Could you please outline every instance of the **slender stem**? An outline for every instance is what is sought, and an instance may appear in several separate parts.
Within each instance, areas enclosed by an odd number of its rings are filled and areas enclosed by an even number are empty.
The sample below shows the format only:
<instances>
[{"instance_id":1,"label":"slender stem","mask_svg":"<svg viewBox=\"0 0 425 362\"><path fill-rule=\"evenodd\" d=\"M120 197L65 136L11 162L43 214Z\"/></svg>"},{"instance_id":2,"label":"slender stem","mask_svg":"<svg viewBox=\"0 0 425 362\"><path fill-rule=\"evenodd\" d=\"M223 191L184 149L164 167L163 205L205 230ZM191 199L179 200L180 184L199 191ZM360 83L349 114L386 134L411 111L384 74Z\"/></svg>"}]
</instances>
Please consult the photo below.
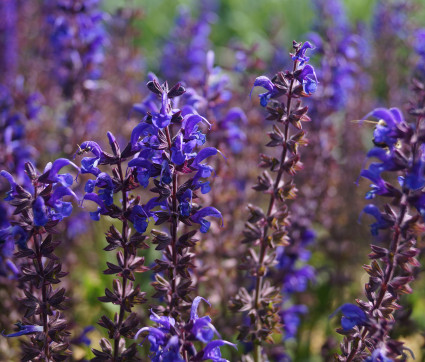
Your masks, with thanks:
<instances>
[{"instance_id":1,"label":"slender stem","mask_svg":"<svg viewBox=\"0 0 425 362\"><path fill-rule=\"evenodd\" d=\"M256 280L254 307L257 311L259 308L259 303L263 279L265 273L262 269L264 268L264 261L268 245L268 229L269 227L268 222L273 210L276 198L276 194L284 172L284 165L287 153L287 141L289 133L289 122L287 118L285 122L284 139L279 169L273 186L273 190L270 199L266 219L266 223L264 227L261 241L260 252ZM286 115L289 119L292 97L292 91L295 79L293 78L291 81L287 96ZM261 343L254 345L254 361L257 362L261 361ZM297 65L297 61L295 61L293 67L293 72L295 72Z\"/></svg>"},{"instance_id":2,"label":"slender stem","mask_svg":"<svg viewBox=\"0 0 425 362\"><path fill-rule=\"evenodd\" d=\"M170 232L172 239L171 247L172 247L173 268L172 291L173 296L176 292L176 285L177 273L176 269L177 265L177 252L176 248L177 238L178 220L177 199L177 173L174 169L173 174L172 197L172 210L173 218L172 225L170 225Z\"/></svg>"},{"instance_id":3,"label":"slender stem","mask_svg":"<svg viewBox=\"0 0 425 362\"><path fill-rule=\"evenodd\" d=\"M389 283L393 276L396 265L396 260L395 256L400 242L401 231L400 227L405 216L407 209L407 199L409 192L407 189L403 196L401 203L400 213L396 223L394 232L390 248L390 253L389 255L390 261L386 267L385 278L381 288L380 287L379 295L371 311L376 310L380 307L388 287L388 283Z\"/></svg>"},{"instance_id":4,"label":"slender stem","mask_svg":"<svg viewBox=\"0 0 425 362\"><path fill-rule=\"evenodd\" d=\"M122 211L123 215L122 220L122 233L123 243L122 245L124 253L124 268L127 269L128 259L129 255L128 250L127 240L128 224L125 214L127 210L127 196L126 192L124 176L121 164L121 160L117 162L119 175L122 186L122 199L123 207ZM123 282L121 300L117 328L118 332L120 330L124 319L125 313L124 304L125 306L126 291L127 283L128 279L126 274L122 275ZM116 333L116 335L114 342L114 357L113 361L118 361L119 356L118 356L120 333Z\"/></svg>"},{"instance_id":5,"label":"slender stem","mask_svg":"<svg viewBox=\"0 0 425 362\"><path fill-rule=\"evenodd\" d=\"M45 280L45 276L44 269L42 261L41 244L41 234L35 234L33 238L34 242L37 264L38 264L39 274L43 280L42 289L42 306L40 309L41 316L43 323L43 331L45 336L44 345L44 350L46 361L50 361L50 353L48 339L48 325L47 302L47 285Z\"/></svg>"},{"instance_id":6,"label":"slender stem","mask_svg":"<svg viewBox=\"0 0 425 362\"><path fill-rule=\"evenodd\" d=\"M178 303L174 305L174 296L177 292L177 248L176 250L178 227L178 223L179 219L178 214L177 195L178 185L178 174L174 166L172 177L172 192L171 196L172 200L172 222L170 226L171 244L171 251L173 267L171 278L171 302L169 306L170 310L169 314L174 317L178 312L174 311L178 308ZM165 129L169 152L171 159L172 149L172 142L169 127L168 125ZM187 352L184 348L183 353L184 361L187 362L189 358ZM175 300L178 302L178 298ZM185 340L184 334L183 339Z\"/></svg>"},{"instance_id":7,"label":"slender stem","mask_svg":"<svg viewBox=\"0 0 425 362\"><path fill-rule=\"evenodd\" d=\"M177 200L178 178L177 172L174 167L172 177L172 192L171 196L172 206L172 222L170 226L171 244L171 251L173 266L172 274L171 278L171 297L170 314L174 314L173 313L177 306L173 302L174 296L177 291L177 252L176 248L178 227L178 209ZM172 142L169 128L168 125L165 129L168 146L171 158L172 148Z\"/></svg>"},{"instance_id":8,"label":"slender stem","mask_svg":"<svg viewBox=\"0 0 425 362\"><path fill-rule=\"evenodd\" d=\"M254 345L254 362L261 362L262 360L262 353L261 344L259 343Z\"/></svg>"}]
</instances>

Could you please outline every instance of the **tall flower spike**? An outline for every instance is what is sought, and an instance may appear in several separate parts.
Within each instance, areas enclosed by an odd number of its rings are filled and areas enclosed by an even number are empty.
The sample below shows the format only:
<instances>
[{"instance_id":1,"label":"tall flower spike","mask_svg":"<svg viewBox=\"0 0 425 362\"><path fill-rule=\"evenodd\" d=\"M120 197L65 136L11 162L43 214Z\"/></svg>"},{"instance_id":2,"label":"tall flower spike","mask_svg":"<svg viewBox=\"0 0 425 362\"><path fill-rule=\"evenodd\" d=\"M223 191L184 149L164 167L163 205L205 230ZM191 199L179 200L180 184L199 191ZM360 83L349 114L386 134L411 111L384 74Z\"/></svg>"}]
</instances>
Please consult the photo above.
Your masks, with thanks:
<instances>
[{"instance_id":1,"label":"tall flower spike","mask_svg":"<svg viewBox=\"0 0 425 362\"><path fill-rule=\"evenodd\" d=\"M415 268L420 265L416 258L419 252L414 245L422 230L420 224L422 217L420 207L418 208L424 193L423 171L419 172L424 155L423 139L419 135L424 133L423 116L417 117L415 124L406 122L398 109L379 108L368 114L381 119L379 126L387 128L386 133L391 135L371 151L367 156L378 158L382 163L372 163L367 170L362 172L362 176L372 181L372 193L392 200L382 208L372 204L365 206L364 212L373 216L377 221L371 225L371 234L377 236L380 230L388 230L392 240L386 246L371 245L372 253L368 255L372 263L363 267L369 275L369 280L365 287L367 301L357 300L358 306L346 304L340 308L344 316L341 322L343 329L337 331L346 336L341 346L341 353L336 357L340 361L352 361L360 359L369 361L382 360L395 360L405 355L404 343L391 339L390 334L395 321L394 312L401 308L400 303L401 294L413 293L409 284L415 279ZM399 185L394 185L389 181L383 181L383 172L399 176ZM373 134L382 134L382 129L377 128ZM370 192L366 195L366 199L371 199ZM384 186L385 192L381 191Z\"/></svg>"},{"instance_id":2,"label":"tall flower spike","mask_svg":"<svg viewBox=\"0 0 425 362\"><path fill-rule=\"evenodd\" d=\"M201 224L201 232L207 232L212 222L206 219L211 216L221 218L221 213L213 207L202 207L194 203L199 188L203 194L210 190L206 180L213 172L213 168L204 162L219 152L215 148L205 147L198 152L197 147L204 143L205 137L201 130L201 122L209 126L207 119L195 114L188 113L183 117L181 111L173 106L173 99L181 96L186 91L179 83L170 89L167 83L160 84L155 78L146 85L160 103L149 110L143 120L133 130L130 141L122 153L112 133L107 134L113 154L103 151L99 144L88 140L82 144L78 153L90 152L95 156L82 158L82 172L94 175L96 179L87 181L85 188L86 193L83 200L97 204L97 210L90 213L91 218L98 221L103 214L121 220L123 226L121 233L112 226L107 234L109 245L105 250L112 250L120 246L125 251L117 254L117 264L108 263L106 274L116 274L124 281L114 280L114 291L106 289L104 297L98 298L103 302L110 302L120 305L120 311L112 325L105 315L100 322L103 327L114 331L114 347L109 348L106 339L102 351L95 351L96 357L108 356L115 359L120 357L119 341L122 337L129 338L133 337L139 320L133 313L125 320L125 313L130 312L133 305L144 302L144 293L140 292L139 286L133 287L134 273L148 270L143 265L144 259L136 256L137 248L147 247L141 234L146 231L151 220L160 225L167 222L169 226L169 234L158 230L152 229L152 241L163 254L162 258L155 261L153 269L156 275L153 285L156 290L155 297L165 297L166 305L163 309L166 315L162 317L152 313L154 318L180 321L182 313L190 301L191 279L189 268L193 268L193 254L188 250L195 245L195 230L178 235L180 223L191 225L195 223ZM140 205L140 197L131 197L132 191L140 186L146 187L151 183L155 186L150 190L157 194L144 205ZM190 348L184 343L177 345L174 339L167 341L165 348L167 354L188 353L179 349ZM152 329L150 339L162 340L160 329ZM111 173L101 172L98 165L115 166ZM115 205L113 196L117 193L121 193L121 205ZM135 355L136 351L134 343L125 354ZM178 186L179 177L185 178L185 182ZM129 328L124 332L119 332L124 324ZM130 234L131 223L136 231L133 235ZM128 166L124 175L124 162L128 162ZM184 340L185 334L179 334L179 338Z\"/></svg>"},{"instance_id":3,"label":"tall flower spike","mask_svg":"<svg viewBox=\"0 0 425 362\"><path fill-rule=\"evenodd\" d=\"M49 361L54 360L64 360L69 354L67 338L69 334L66 321L62 317L60 311L64 309L67 298L63 288L54 288L67 273L63 272L60 259L53 253L61 241L53 240L54 227L66 217L70 216L73 207L70 201L64 201L64 198L77 198L74 192L69 188L73 183L73 178L70 174L58 175L59 169L72 163L63 159L59 159L52 164L48 164L43 175L39 175L32 163L27 163L25 167L28 177L31 181L31 186L21 185L15 182L14 178L6 171L1 171L1 175L7 179L12 187L6 199L16 208L14 214L20 217L7 232L0 233L6 240L15 239L20 251L14 254L18 259L28 258L29 262L26 267L22 267L19 277L25 296L22 300L25 311L25 323L16 323L20 331L6 335L7 338L36 333L37 338L32 338L24 350L23 359L28 360L37 359ZM31 237L34 242L26 244Z\"/></svg>"},{"instance_id":4,"label":"tall flower spike","mask_svg":"<svg viewBox=\"0 0 425 362\"><path fill-rule=\"evenodd\" d=\"M146 226L148 211L152 214L156 225L167 224L169 232L153 229L152 234L153 238L152 242L157 245L156 249L162 251L162 257L156 260L153 270L156 274L153 286L156 291L155 296L165 301L165 305L158 308L164 315L180 323L191 300L192 278L191 273L195 266L194 255L191 251L197 240L193 238L197 230L189 230L190 226L200 225L200 231L205 234L211 226L210 217L218 218L222 224L222 214L212 206L201 207L199 203L198 189L204 194L211 191L207 180L215 171L207 162L219 152L215 147L206 147L199 149L205 142L206 138L203 130L210 127L210 123L203 117L195 113L184 113L173 106L173 100L183 102L184 89L178 84L169 90L167 83L160 84L156 79L148 83L148 87L161 103L160 107L155 106L136 127L138 135L132 134L132 148L139 151L138 156L129 162L133 173L147 185L150 178L155 186L151 190L156 194L148 203L154 202L150 210L144 209L134 215L134 222ZM176 327L176 336L180 342L176 351L183 355L190 353L190 343L185 341L188 336ZM203 319L196 322L197 330L196 334L203 335L205 324ZM150 135L142 135L147 127L143 125L153 125ZM168 122L153 122L161 117ZM176 347L173 340L173 348L168 352L173 352ZM186 224L186 231L182 228Z\"/></svg>"},{"instance_id":5,"label":"tall flower spike","mask_svg":"<svg viewBox=\"0 0 425 362\"><path fill-rule=\"evenodd\" d=\"M121 347L125 339L132 339L137 332L140 319L132 310L136 304L142 304L146 301L145 294L135 282L135 274L144 272L148 270L144 265L144 257L138 256L138 249L145 249L149 247L145 242L146 237L142 235L146 230L148 223L148 218L152 216L151 209L159 204L140 205L140 198L133 199L129 193L139 186L137 175L133 173L131 168L126 170L125 166L129 158L133 157L138 152L132 148L132 139L122 153L117 141L112 133L108 131L107 138L112 153L105 152L98 143L91 141L83 142L77 154L88 152L92 153L94 157L84 157L81 161L83 173L91 174L97 178L87 180L84 189L86 193L83 198L84 208L90 201L96 205L97 210L89 213L92 220L100 220L101 215L107 215L121 223L121 231L112 225L105 234L108 245L104 250L109 251L121 248L116 255L117 263L107 262L107 268L103 273L115 275L120 278L114 279L112 290L106 287L104 296L98 298L101 302L114 304L119 306L119 311L115 316L113 320L103 314L98 324L106 329L113 342L112 344L104 337L101 341L101 350L92 349L95 356L95 361L107 360L118 361L124 356L137 360L137 350L135 342L125 348ZM120 195L118 204L113 200L116 194ZM106 171L102 172L97 166L104 165ZM131 230L131 223L133 223L135 231Z\"/></svg>"},{"instance_id":6,"label":"tall flower spike","mask_svg":"<svg viewBox=\"0 0 425 362\"><path fill-rule=\"evenodd\" d=\"M265 211L258 207L249 206L251 216L243 232L245 237L244 242L251 244L250 252L245 257L240 267L248 271L255 281L254 289L249 291L245 288L241 288L238 294L232 301L232 308L239 311L247 311L250 318L249 324L240 327L240 339L253 342L254 346L254 361L261 361L265 359L266 351L263 344L267 341L272 342L271 334L283 332L279 313L281 300L280 293L280 286L272 285L268 279L272 267L275 263L276 254L275 250L277 246L287 246L292 243L288 238L290 222L287 200L295 198L296 190L293 180L294 175L300 168L299 145L305 144L301 121L309 121L307 114L307 107L302 107L300 101L294 102L295 99L308 96L314 90L311 84L306 88L306 80L317 83L313 67L306 65L308 58L305 52L313 46L309 43L300 44L294 41L293 64L292 71L281 72L274 76L271 80L263 76L256 79L254 86L261 86L268 91L260 96L262 106L267 105L268 119L276 122L273 127L273 131L269 133L271 141L267 146L281 148L280 160L270 156L262 155L261 167L267 168L276 175L273 179L266 170L258 179L259 183L253 187L257 191L270 195L268 207ZM279 127L280 123L285 127L282 131ZM254 246L259 246L259 250L254 250Z\"/></svg>"}]
</instances>

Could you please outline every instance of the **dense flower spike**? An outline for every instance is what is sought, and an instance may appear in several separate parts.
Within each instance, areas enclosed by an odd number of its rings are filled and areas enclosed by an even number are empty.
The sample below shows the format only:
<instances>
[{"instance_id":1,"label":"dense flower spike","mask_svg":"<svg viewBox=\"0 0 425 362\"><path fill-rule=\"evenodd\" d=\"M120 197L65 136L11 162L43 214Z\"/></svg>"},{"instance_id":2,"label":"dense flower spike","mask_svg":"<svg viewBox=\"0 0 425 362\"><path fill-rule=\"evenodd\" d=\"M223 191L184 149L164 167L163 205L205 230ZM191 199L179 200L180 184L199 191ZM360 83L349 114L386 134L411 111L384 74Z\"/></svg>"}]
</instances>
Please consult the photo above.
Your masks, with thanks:
<instances>
[{"instance_id":1,"label":"dense flower spike","mask_svg":"<svg viewBox=\"0 0 425 362\"><path fill-rule=\"evenodd\" d=\"M360 358L370 360L392 360L404 355L403 343L391 339L389 335L394 323L394 312L400 308L400 295L413 292L409 284L415 277L414 269L419 266L416 256L419 252L415 245L420 232L421 214L421 201L425 183L422 166L424 154L423 136L424 128L422 115L418 115L415 124L406 122L400 110L396 108L389 109L377 108L365 117L372 116L380 120L374 132L374 142L377 146L368 153L368 157L380 159L381 163L372 163L367 170L362 170L362 176L373 182L371 191L367 193L366 198L371 199L377 195L389 198L393 201L382 209L372 204L365 206L364 212L373 216L377 220L371 226L372 235L378 235L379 230L391 230L391 241L388 246L372 245L371 264L364 267L370 277L365 289L368 302L358 300L359 307L346 303L340 308L344 316L341 322L343 330L342 334L346 335L339 361L352 361ZM384 181L383 177L387 177L388 173L398 174L399 186L394 185L389 181ZM419 100L423 106L423 93Z\"/></svg>"},{"instance_id":2,"label":"dense flower spike","mask_svg":"<svg viewBox=\"0 0 425 362\"><path fill-rule=\"evenodd\" d=\"M304 207L297 207L293 204L292 213L292 219L291 224L288 228L288 240L290 240L290 245L284 246L278 246L276 249L276 259L277 263L275 269L271 272L276 285L281 285L282 299L282 305L280 313L282 322L284 327L284 340L296 338L297 331L301 321L301 316L308 312L307 306L303 305L293 304L292 298L298 293L304 292L308 287L309 282L315 280L315 271L313 267L307 264L309 261L311 253L308 249L316 238L316 234L311 226L311 222L304 216L300 213L307 211Z\"/></svg>"},{"instance_id":3,"label":"dense flower spike","mask_svg":"<svg viewBox=\"0 0 425 362\"><path fill-rule=\"evenodd\" d=\"M209 217L222 218L220 212L212 207L201 207L193 202L198 198L197 189L206 194L210 189L207 179L213 172L213 168L205 163L206 159L217 154L218 150L212 147L206 147L197 152L197 147L204 144L205 136L201 130L202 124L209 125L208 121L199 115L190 113L183 116L181 111L172 106L173 99L181 96L186 91L179 83L169 90L167 83L161 84L155 79L146 85L160 102L160 106L146 111L146 116L132 131L130 142L122 152L111 132L107 133L112 154L103 151L100 145L91 141L84 142L77 153L91 152L94 157L83 157L82 162L82 172L94 175L96 179L86 181L84 201L97 203L97 210L89 214L93 220L99 220L101 214L122 220L123 228L121 233L112 226L107 235L107 239L110 245L106 250L122 247L124 252L117 255L118 265L109 263L105 274L116 274L123 278L123 282L114 281L114 292L106 290L105 296L99 299L104 302L111 302L122 306L113 326L101 320L100 324L110 330L119 331L124 324L129 326L126 332L114 334L115 345L113 349L113 359L120 357L118 349L120 336L131 338L138 321L133 313L125 322L123 312L130 311L133 304L142 303L144 294L138 288L127 290L134 280L133 273L148 270L143 265L144 259L136 256L137 248L146 247L142 234L147 230L150 220L154 220L157 226L169 221L170 229L170 236L160 230L152 230L153 243L158 245L156 250L163 250L163 258L156 260L153 270L157 273L153 286L157 291L156 296L166 297L168 318L179 320L180 310L188 303L191 286L189 267L193 268L192 255L187 249L195 244L193 237L196 231L192 231L178 236L178 223L189 225L196 223L201 225L200 232L207 232L211 224ZM156 186L150 190L157 194L144 205L140 205L140 198L130 198L130 192L140 186L145 188L152 183ZM106 347L99 351L94 352L99 359L112 354L112 349ZM116 165L111 175L98 169L102 165ZM179 353L179 348L173 343L167 347L168 354ZM121 193L122 204L118 206L113 202L115 193ZM155 328L151 338L160 338L161 333ZM133 224L136 233L129 237L130 226L129 222ZM136 350L133 344L126 354L135 355ZM126 174L122 164L130 158ZM165 270L170 280L166 282L162 274ZM185 178L182 184L178 185L179 176ZM178 131L173 135L176 126L180 126ZM135 110L142 109L136 105ZM105 345L109 345L105 339Z\"/></svg>"},{"instance_id":4,"label":"dense flower spike","mask_svg":"<svg viewBox=\"0 0 425 362\"><path fill-rule=\"evenodd\" d=\"M134 283L135 279L135 273L142 273L148 270L144 265L144 257L137 256L138 249L149 248L142 233L146 230L147 222L147 215L144 208L149 212L156 204L143 207L139 205L140 199L132 200L129 192L138 187L136 175L130 170L124 170L124 163L138 152L132 150L131 141L122 153L113 133L108 132L107 136L112 153L104 152L97 142L89 141L83 142L76 154L92 153L95 157L84 157L81 161L81 173L96 176L95 180L91 179L87 180L84 188L83 207L89 202L96 203L97 210L89 213L92 220L100 220L100 215L107 215L120 221L122 225L121 232L112 224L106 234L108 245L104 250L111 251L119 248L123 249L116 254L117 264L107 262L108 267L103 273L116 275L122 279L113 279L113 290L106 288L104 296L98 298L101 302L119 305L119 313L115 314L114 322L104 314L98 324L108 330L109 337L114 340L113 347L107 339L101 338L101 350L92 349L95 356L94 361L112 360L117 361L125 357L136 359L137 350L135 342L126 348L121 348L124 338L132 339L137 331L140 320L132 310L136 304L141 304L145 302L145 293L140 291L140 286ZM102 171L97 167L101 165L110 166L110 174ZM140 213L144 214L146 220L144 228L138 218ZM120 194L120 205L116 205L114 201L114 194ZM136 230L133 234L129 223L133 223ZM130 314L126 317L126 312Z\"/></svg>"},{"instance_id":5,"label":"dense flower spike","mask_svg":"<svg viewBox=\"0 0 425 362\"><path fill-rule=\"evenodd\" d=\"M275 247L282 246L286 247L292 243L288 239L290 221L287 200L294 199L297 191L293 181L293 176L301 167L298 146L305 144L301 121L310 121L307 115L307 107L302 107L300 101L293 103L294 99L307 96L316 89L311 85L317 83L313 67L306 64L309 59L305 52L313 46L309 43L301 43L293 42L293 70L279 73L270 80L264 76L256 79L255 85L265 88L268 92L260 95L261 102L264 107L267 103L268 119L277 122L269 134L271 140L267 147L281 147L281 154L280 159L262 154L260 166L269 169L277 175L273 179L266 170L259 178L254 190L271 194L267 212L257 207L249 206L251 216L244 230L245 242L260 246L259 252L251 248L241 267L248 270L255 279L255 289L249 293L245 288L241 288L239 293L232 301L233 308L240 311L247 311L250 318L249 325L241 327L239 339L254 342L254 361L263 361L264 347L265 340L271 342L271 334L276 333L282 333L279 314L280 294L280 287L273 285L265 278L271 268L276 262ZM279 126L279 122L285 126L283 132ZM277 100L282 96L286 97L284 101Z\"/></svg>"},{"instance_id":6,"label":"dense flower spike","mask_svg":"<svg viewBox=\"0 0 425 362\"><path fill-rule=\"evenodd\" d=\"M184 97L185 90L180 83L169 89L167 83L161 85L156 78L148 83L148 88L161 102L161 106L146 112L144 120L133 129L131 140L131 148L139 153L129 164L143 188L148 185L151 177L155 186L151 191L158 194L134 215L134 221L145 229L149 217L153 216L156 226L169 222L169 235L159 230L153 230L153 243L158 245L156 250L163 250L163 258L155 261L156 280L153 285L157 292L154 296L167 298L166 312L172 317L178 319L179 313L187 303L192 284L189 268L193 268L193 254L189 252L189 248L195 245L195 230L178 235L180 223L190 226L194 223L199 224L201 233L207 233L211 224L210 217L222 219L221 213L213 207L202 207L196 204L198 190L205 195L211 189L207 180L215 170L204 162L219 152L215 147L205 147L198 151L198 147L203 145L207 139L201 129L210 127L210 123L203 117L196 113L186 113L173 107L172 101L178 102L180 96ZM158 276L160 272L166 272L167 277ZM161 210L152 212L152 209L159 206ZM165 282L163 277L171 279ZM181 179L185 180L178 184Z\"/></svg>"},{"instance_id":7,"label":"dense flower spike","mask_svg":"<svg viewBox=\"0 0 425 362\"><path fill-rule=\"evenodd\" d=\"M14 214L19 215L19 219L13 222L13 226L1 231L2 238L9 249L9 259L14 248L13 241L19 246L20 251L14 255L18 258L27 258L33 261L33 266L28 265L19 270L13 270L19 277L25 297L22 301L25 308L26 324L18 323L19 332L6 335L6 337L13 337L37 333L37 338L31 338L31 342L25 350L23 358L27 360L33 359L49 361L64 360L69 353L67 338L68 334L66 321L62 319L59 311L65 309L65 288L53 288L53 284L58 284L61 278L67 274L61 270L62 266L57 256L52 253L61 242L53 239L54 227L64 218L70 216L72 209L71 202L62 200L65 197L78 200L73 191L69 188L73 183L73 178L70 174L62 175L57 175L61 168L70 164L68 160L58 159L52 164L47 165L43 174L39 175L33 165L27 161L25 168L28 177L31 181L30 186L18 184L9 172L2 170L0 174L9 182L11 187L6 200L16 208ZM33 239L32 248L27 247L29 239ZM61 185L66 178L66 186Z\"/></svg>"}]
</instances>

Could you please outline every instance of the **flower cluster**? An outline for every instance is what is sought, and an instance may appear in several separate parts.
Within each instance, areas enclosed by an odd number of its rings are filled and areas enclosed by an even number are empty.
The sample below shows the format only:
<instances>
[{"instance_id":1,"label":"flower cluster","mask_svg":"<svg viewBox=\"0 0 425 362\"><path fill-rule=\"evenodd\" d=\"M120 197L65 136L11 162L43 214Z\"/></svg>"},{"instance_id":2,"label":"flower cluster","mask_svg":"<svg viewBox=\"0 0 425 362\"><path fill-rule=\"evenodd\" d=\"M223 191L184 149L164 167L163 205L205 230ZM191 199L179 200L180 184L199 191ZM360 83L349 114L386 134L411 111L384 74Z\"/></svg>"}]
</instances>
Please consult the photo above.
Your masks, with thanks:
<instances>
[{"instance_id":1,"label":"flower cluster","mask_svg":"<svg viewBox=\"0 0 425 362\"><path fill-rule=\"evenodd\" d=\"M112 133L108 132L107 136L112 153L104 152L96 142L87 141L82 144L78 153L91 152L95 157L84 157L81 161L81 173L94 175L96 180L88 179L85 185L85 194L82 201L89 201L97 204L97 211L90 212L90 217L94 220L99 220L101 215L107 215L119 221L122 225L121 232L112 224L106 233L107 247L103 250L112 251L118 248L122 249L116 254L117 263L107 262L108 267L103 273L116 275L122 279L113 279L113 290L106 288L104 296L98 298L101 302L114 304L119 306L119 310L113 321L104 314L98 324L108 331L109 338L112 338L114 342L113 346L106 338L102 338L100 345L102 350L92 349L95 356L95 361L102 361L106 359L115 360L119 358L135 358L137 351L135 342L126 348L122 348L125 338L130 339L134 337L140 321L136 314L131 311L133 307L146 301L145 294L135 282L135 274L144 272L149 269L144 266L144 257L138 256L138 249L145 249L149 247L145 242L146 237L141 234L132 216L133 210L139 207L140 198L134 200L129 193L138 186L137 179L131 170L124 173L123 163L138 152L131 149L131 142L122 153L119 145ZM100 165L108 165L111 169L111 174L102 171L97 167ZM114 204L114 194L121 194L120 205ZM129 222L134 222L136 231L132 233ZM130 314L126 317L126 312Z\"/></svg>"},{"instance_id":2,"label":"flower cluster","mask_svg":"<svg viewBox=\"0 0 425 362\"><path fill-rule=\"evenodd\" d=\"M242 127L247 124L245 113L238 107L229 107L232 96L229 77L219 66L214 66L215 56L209 40L210 30L210 24L215 18L214 13L209 9L209 5L204 2L200 2L199 11L202 16L195 22L186 8L181 8L172 31L171 41L164 46L161 73L168 79L174 79L178 73L185 81L184 86L188 89L183 99L185 106L192 108L191 112L196 112L214 122L215 126L211 141L221 147L230 147L231 153L240 153L247 137ZM190 39L190 44L186 44L186 39Z\"/></svg>"},{"instance_id":3,"label":"flower cluster","mask_svg":"<svg viewBox=\"0 0 425 362\"><path fill-rule=\"evenodd\" d=\"M183 323L177 322L174 318L165 316L158 316L155 312L151 311L150 319L158 325L155 327L145 327L140 329L134 338L136 339L141 335L145 335L150 343L151 361L165 362L192 361L198 361L211 360L215 362L223 362L228 361L221 357L220 347L224 345L229 345L236 348L236 345L227 341L220 339L213 340L215 335L221 337L212 324L210 316L198 317L198 310L199 305L203 299L209 305L211 304L205 299L198 296L193 300L190 312L190 316L189 320ZM197 351L195 345L196 341L205 344L201 350Z\"/></svg>"}]
</instances>

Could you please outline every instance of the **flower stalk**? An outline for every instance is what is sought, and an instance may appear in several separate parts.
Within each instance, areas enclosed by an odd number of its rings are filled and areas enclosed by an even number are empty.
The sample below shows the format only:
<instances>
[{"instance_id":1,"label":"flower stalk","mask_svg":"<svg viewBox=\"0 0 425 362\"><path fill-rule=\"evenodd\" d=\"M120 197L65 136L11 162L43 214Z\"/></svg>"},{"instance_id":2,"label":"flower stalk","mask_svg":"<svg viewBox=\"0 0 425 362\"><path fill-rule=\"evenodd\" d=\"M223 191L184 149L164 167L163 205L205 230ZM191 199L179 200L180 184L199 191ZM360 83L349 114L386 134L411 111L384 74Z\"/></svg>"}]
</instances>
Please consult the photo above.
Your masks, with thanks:
<instances>
[{"instance_id":1,"label":"flower stalk","mask_svg":"<svg viewBox=\"0 0 425 362\"><path fill-rule=\"evenodd\" d=\"M280 306L281 302L280 289L276 284L272 286L270 281L264 279L275 263L276 255L275 251L278 246L287 246L291 244L288 233L290 224L287 201L295 198L297 190L293 182L293 176L301 167L298 146L306 144L301 122L310 120L307 114L308 107L302 107L299 101L294 108L291 101L295 98L307 97L316 91L317 81L314 69L311 65L306 64L309 59L304 53L313 46L308 42L303 44L294 42L294 53L292 54L293 66L292 71L280 72L271 80L263 76L256 79L254 86L261 86L268 91L259 95L261 106L266 107L269 114L267 119L277 122L269 134L271 140L266 146L271 147L282 147L279 159L271 156L261 155L260 167L267 168L276 173L274 180L266 170L258 179L258 183L253 188L257 191L270 194L269 204L266 212L257 206L249 205L250 217L244 231L245 238L243 242L253 244L240 268L249 270L251 276L255 278L255 289L250 293L246 288L241 288L231 305L232 309L240 311L247 311L250 318L250 325L240 327L239 339L252 342L254 346L253 358L256 362L263 361L264 341L272 342L272 333L282 333L281 329ZM257 245L261 246L258 255L253 247ZM283 102L277 99L283 96L287 99ZM290 133L291 126L295 129L294 133ZM284 130L280 129L279 124L283 124Z\"/></svg>"}]
</instances>

